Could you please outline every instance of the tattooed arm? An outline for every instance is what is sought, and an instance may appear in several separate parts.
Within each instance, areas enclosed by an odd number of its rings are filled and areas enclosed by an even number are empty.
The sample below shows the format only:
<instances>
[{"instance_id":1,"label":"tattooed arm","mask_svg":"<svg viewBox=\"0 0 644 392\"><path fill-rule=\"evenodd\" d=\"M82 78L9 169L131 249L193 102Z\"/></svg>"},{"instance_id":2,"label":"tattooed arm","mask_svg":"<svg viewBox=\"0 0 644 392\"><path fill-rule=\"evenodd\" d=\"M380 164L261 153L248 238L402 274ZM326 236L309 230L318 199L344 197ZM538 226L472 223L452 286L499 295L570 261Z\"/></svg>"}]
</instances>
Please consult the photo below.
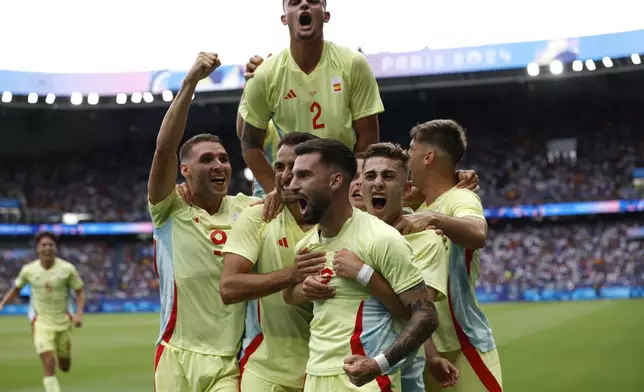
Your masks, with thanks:
<instances>
[{"instance_id":1,"label":"tattooed arm","mask_svg":"<svg viewBox=\"0 0 644 392\"><path fill-rule=\"evenodd\" d=\"M274 189L274 183L273 170L266 158L262 149L266 134L266 130L257 128L247 122L244 121L241 138L242 150L243 158L255 177L263 187L265 192L268 193Z\"/></svg>"},{"instance_id":2,"label":"tattooed arm","mask_svg":"<svg viewBox=\"0 0 644 392\"><path fill-rule=\"evenodd\" d=\"M383 354L389 365L393 366L420 348L427 339L429 339L438 326L438 319L435 306L431 299L427 286L422 282L398 295L401 301L411 311L411 318L398 338ZM345 359L344 369L353 384L361 386L373 380L382 373L377 359L354 355Z\"/></svg>"}]
</instances>

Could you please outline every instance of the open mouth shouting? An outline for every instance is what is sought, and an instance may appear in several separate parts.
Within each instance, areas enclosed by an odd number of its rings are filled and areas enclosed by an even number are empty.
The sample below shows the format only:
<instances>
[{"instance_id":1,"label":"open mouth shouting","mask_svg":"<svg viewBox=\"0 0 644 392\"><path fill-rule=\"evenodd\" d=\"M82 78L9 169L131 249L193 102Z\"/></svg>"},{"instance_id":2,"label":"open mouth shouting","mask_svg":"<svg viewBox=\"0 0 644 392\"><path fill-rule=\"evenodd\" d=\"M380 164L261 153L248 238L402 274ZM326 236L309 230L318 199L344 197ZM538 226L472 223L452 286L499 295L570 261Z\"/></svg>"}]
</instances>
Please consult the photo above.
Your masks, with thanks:
<instances>
[{"instance_id":1,"label":"open mouth shouting","mask_svg":"<svg viewBox=\"0 0 644 392\"><path fill-rule=\"evenodd\" d=\"M212 184L213 184L219 187L224 186L226 182L225 176L222 174L217 174L213 176L212 176L210 180Z\"/></svg>"},{"instance_id":2,"label":"open mouth shouting","mask_svg":"<svg viewBox=\"0 0 644 392\"><path fill-rule=\"evenodd\" d=\"M302 215L305 215L308 210L309 205L307 200L303 198L298 198L297 200L300 206L300 211Z\"/></svg>"},{"instance_id":3,"label":"open mouth shouting","mask_svg":"<svg viewBox=\"0 0 644 392\"><path fill-rule=\"evenodd\" d=\"M310 13L311 12L305 11L300 14L299 19L300 27L304 30L310 30L312 27L312 17Z\"/></svg>"},{"instance_id":4,"label":"open mouth shouting","mask_svg":"<svg viewBox=\"0 0 644 392\"><path fill-rule=\"evenodd\" d=\"M357 189L353 191L350 196L353 201L360 202L362 201L362 194L360 190L358 189Z\"/></svg>"},{"instance_id":5,"label":"open mouth shouting","mask_svg":"<svg viewBox=\"0 0 644 392\"><path fill-rule=\"evenodd\" d=\"M375 212L379 212L384 211L385 208L387 203L386 197L382 195L378 195L374 194L375 195L372 195L371 203L372 201L372 206Z\"/></svg>"}]
</instances>

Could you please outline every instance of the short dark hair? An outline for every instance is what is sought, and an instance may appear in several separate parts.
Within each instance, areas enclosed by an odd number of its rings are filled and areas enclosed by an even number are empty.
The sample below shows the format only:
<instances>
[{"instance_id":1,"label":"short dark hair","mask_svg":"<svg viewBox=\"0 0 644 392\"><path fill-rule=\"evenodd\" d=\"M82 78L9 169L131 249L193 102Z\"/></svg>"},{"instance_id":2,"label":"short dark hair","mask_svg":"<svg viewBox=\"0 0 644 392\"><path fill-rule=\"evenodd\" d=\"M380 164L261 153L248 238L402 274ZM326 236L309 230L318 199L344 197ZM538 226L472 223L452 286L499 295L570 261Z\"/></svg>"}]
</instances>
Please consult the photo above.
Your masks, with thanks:
<instances>
[{"instance_id":1,"label":"short dark hair","mask_svg":"<svg viewBox=\"0 0 644 392\"><path fill-rule=\"evenodd\" d=\"M337 166L347 177L347 182L342 184L348 186L355 176L357 171L357 163L355 155L352 150L338 140L325 138L316 138L300 144L295 147L295 153L298 156L314 153L319 153L321 163Z\"/></svg>"},{"instance_id":2,"label":"short dark hair","mask_svg":"<svg viewBox=\"0 0 644 392\"><path fill-rule=\"evenodd\" d=\"M453 120L447 119L437 119L420 124L411 129L410 135L412 140L417 143L430 144L434 145L449 153L453 160L454 165L458 164L464 156L467 146L466 132L462 126Z\"/></svg>"},{"instance_id":3,"label":"short dark hair","mask_svg":"<svg viewBox=\"0 0 644 392\"><path fill-rule=\"evenodd\" d=\"M278 145L278 149L285 145L288 146L296 146L309 140L317 139L319 137L309 133L297 132L292 132L284 135L281 139Z\"/></svg>"},{"instance_id":4,"label":"short dark hair","mask_svg":"<svg viewBox=\"0 0 644 392\"><path fill-rule=\"evenodd\" d=\"M387 142L373 144L368 146L364 153L364 161L366 162L368 158L379 157L383 157L398 161L402 164L405 174L407 175L410 157L407 151L398 144Z\"/></svg>"},{"instance_id":5,"label":"short dark hair","mask_svg":"<svg viewBox=\"0 0 644 392\"><path fill-rule=\"evenodd\" d=\"M365 158L365 152L357 152L359 153L355 153L356 159L359 159L364 160Z\"/></svg>"},{"instance_id":6,"label":"short dark hair","mask_svg":"<svg viewBox=\"0 0 644 392\"><path fill-rule=\"evenodd\" d=\"M179 153L180 161L184 161L191 153L194 145L204 142L212 142L220 144L223 146L223 144L221 140L218 136L207 133L202 133L204 134L199 134L192 137L185 142L181 147Z\"/></svg>"},{"instance_id":7,"label":"short dark hair","mask_svg":"<svg viewBox=\"0 0 644 392\"><path fill-rule=\"evenodd\" d=\"M287 0L282 0L282 5L284 11L286 7L286 5L285 4ZM324 5L325 10L327 6L327 0L321 0L321 1Z\"/></svg>"},{"instance_id":8,"label":"short dark hair","mask_svg":"<svg viewBox=\"0 0 644 392\"><path fill-rule=\"evenodd\" d=\"M38 233L37 233L34 238L35 244L38 245L41 241L43 238L47 238L51 239L56 245L58 242L58 238L53 232L47 231L42 231Z\"/></svg>"}]
</instances>

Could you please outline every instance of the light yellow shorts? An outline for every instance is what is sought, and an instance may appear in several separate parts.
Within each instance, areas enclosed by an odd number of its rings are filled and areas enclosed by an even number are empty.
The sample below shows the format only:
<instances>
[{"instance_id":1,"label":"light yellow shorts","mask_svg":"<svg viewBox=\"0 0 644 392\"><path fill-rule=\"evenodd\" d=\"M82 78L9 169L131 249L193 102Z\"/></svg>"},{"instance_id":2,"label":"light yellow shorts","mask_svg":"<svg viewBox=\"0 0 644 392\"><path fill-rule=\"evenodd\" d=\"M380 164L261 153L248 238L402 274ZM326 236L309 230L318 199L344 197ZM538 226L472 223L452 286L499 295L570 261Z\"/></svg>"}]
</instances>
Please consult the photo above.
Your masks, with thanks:
<instances>
[{"instance_id":1,"label":"light yellow shorts","mask_svg":"<svg viewBox=\"0 0 644 392\"><path fill-rule=\"evenodd\" d=\"M496 349L485 353L482 353L474 348L470 348L466 353L460 350L451 352L440 353L440 355L450 361L459 371L459 379L455 387L445 389L441 389L437 381L426 371L425 376L426 391L431 392L436 392L442 390L452 392L498 392L502 391L502 375L498 352Z\"/></svg>"},{"instance_id":2,"label":"light yellow shorts","mask_svg":"<svg viewBox=\"0 0 644 392\"><path fill-rule=\"evenodd\" d=\"M241 378L241 392L301 392L304 390L301 388L297 388L282 386L271 382L257 376L246 370Z\"/></svg>"},{"instance_id":3,"label":"light yellow shorts","mask_svg":"<svg viewBox=\"0 0 644 392\"><path fill-rule=\"evenodd\" d=\"M157 346L155 358L155 369L154 376L156 392L239 392L239 370L237 360L235 356L226 357L202 354L180 349L166 344L163 342Z\"/></svg>"},{"instance_id":4,"label":"light yellow shorts","mask_svg":"<svg viewBox=\"0 0 644 392\"><path fill-rule=\"evenodd\" d=\"M342 392L346 391L367 392L380 392L384 391L397 392L401 392L400 370L396 372L388 376L380 376L375 380L361 387L353 385L346 374L331 376L317 376L307 375L304 388L304 392Z\"/></svg>"},{"instance_id":5,"label":"light yellow shorts","mask_svg":"<svg viewBox=\"0 0 644 392\"><path fill-rule=\"evenodd\" d=\"M36 349L36 353L41 354L47 352L55 352L58 357L65 358L69 358L71 355L71 337L72 331L71 327L62 331L54 329L35 323L32 327L34 342Z\"/></svg>"}]
</instances>

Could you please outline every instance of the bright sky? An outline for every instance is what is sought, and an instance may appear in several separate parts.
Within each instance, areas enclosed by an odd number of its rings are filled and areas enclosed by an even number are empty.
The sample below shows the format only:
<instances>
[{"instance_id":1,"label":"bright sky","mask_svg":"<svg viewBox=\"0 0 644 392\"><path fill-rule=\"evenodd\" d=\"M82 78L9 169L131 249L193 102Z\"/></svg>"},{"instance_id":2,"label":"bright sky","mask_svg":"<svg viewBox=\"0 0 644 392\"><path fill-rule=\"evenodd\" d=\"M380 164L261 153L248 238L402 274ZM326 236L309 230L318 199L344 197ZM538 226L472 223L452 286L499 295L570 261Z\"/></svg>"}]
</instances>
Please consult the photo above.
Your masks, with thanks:
<instances>
[{"instance_id":1,"label":"bright sky","mask_svg":"<svg viewBox=\"0 0 644 392\"><path fill-rule=\"evenodd\" d=\"M278 0L114 0L107 2L80 0L3 0L0 9L0 69L48 72L120 72L168 69L187 69L199 51L217 51L225 64L244 64L251 55L278 51L288 46L288 32L279 19L282 9ZM544 0L531 2L527 0L456 0L444 1L422 0L328 0L331 22L325 26L325 38L342 45L356 48L360 45L366 53L411 51L426 48L448 48L549 39L644 29L644 19L636 9L638 2L630 0L613 0L600 6L591 6L587 0Z\"/></svg>"}]
</instances>

